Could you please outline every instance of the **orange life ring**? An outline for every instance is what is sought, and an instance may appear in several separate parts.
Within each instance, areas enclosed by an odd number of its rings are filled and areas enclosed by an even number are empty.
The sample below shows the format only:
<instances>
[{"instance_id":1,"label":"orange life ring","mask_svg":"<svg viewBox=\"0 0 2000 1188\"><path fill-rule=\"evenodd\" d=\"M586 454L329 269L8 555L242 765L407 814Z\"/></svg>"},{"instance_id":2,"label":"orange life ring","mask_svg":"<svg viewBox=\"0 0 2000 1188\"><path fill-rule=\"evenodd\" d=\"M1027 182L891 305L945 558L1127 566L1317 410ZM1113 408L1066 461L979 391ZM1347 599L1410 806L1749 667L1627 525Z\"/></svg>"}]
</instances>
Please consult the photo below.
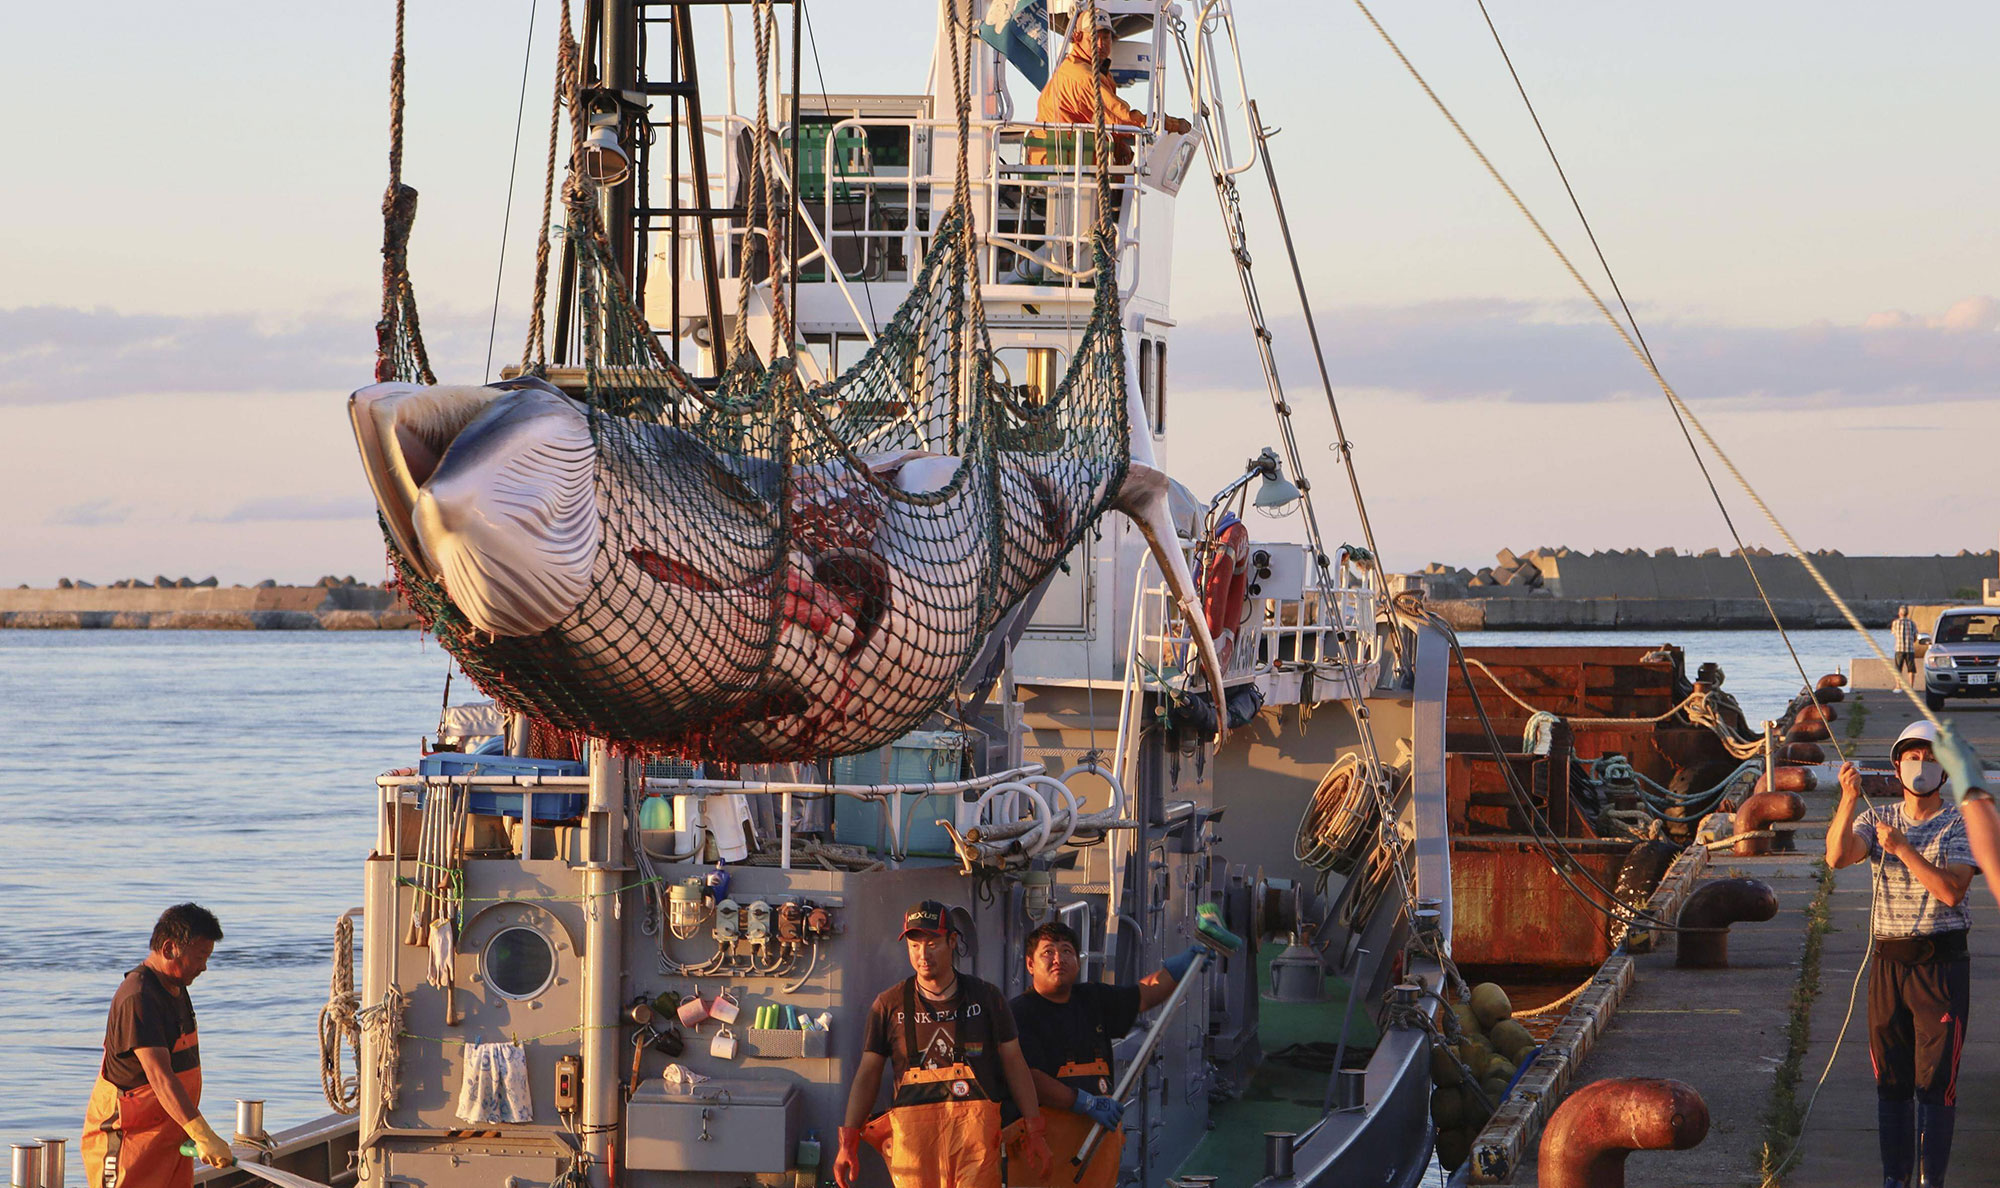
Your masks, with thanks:
<instances>
[{"instance_id":1,"label":"orange life ring","mask_svg":"<svg viewBox=\"0 0 2000 1188\"><path fill-rule=\"evenodd\" d=\"M1242 521L1229 518L1215 535L1203 581L1203 614L1216 646L1219 661L1225 671L1229 668L1237 634L1245 615L1250 567L1249 533Z\"/></svg>"}]
</instances>

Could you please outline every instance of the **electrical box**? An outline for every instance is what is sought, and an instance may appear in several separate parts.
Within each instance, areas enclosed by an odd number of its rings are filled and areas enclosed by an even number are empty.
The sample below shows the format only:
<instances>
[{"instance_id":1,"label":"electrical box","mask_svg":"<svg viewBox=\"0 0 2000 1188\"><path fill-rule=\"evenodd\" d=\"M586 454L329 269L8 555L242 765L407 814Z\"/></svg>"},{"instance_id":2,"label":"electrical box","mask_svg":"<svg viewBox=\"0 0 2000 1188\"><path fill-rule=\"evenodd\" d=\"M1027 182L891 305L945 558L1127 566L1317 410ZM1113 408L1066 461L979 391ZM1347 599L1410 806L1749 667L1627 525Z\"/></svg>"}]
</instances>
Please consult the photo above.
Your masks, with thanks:
<instances>
[{"instance_id":1,"label":"electrical box","mask_svg":"<svg viewBox=\"0 0 2000 1188\"><path fill-rule=\"evenodd\" d=\"M789 1081L718 1077L697 1085L692 1093L671 1092L658 1083L644 1085L632 1098L627 1109L625 1161L634 1170L777 1173L789 1170L801 1135L801 1104L797 1087Z\"/></svg>"},{"instance_id":2,"label":"electrical box","mask_svg":"<svg viewBox=\"0 0 2000 1188\"><path fill-rule=\"evenodd\" d=\"M573 1113L579 1109L580 1101L581 1060L577 1055L563 1055L556 1064L555 1091L554 1095L557 1111L564 1113Z\"/></svg>"},{"instance_id":3,"label":"electrical box","mask_svg":"<svg viewBox=\"0 0 2000 1188\"><path fill-rule=\"evenodd\" d=\"M1268 543L1252 542L1251 547L1251 563L1248 592L1250 597L1290 601L1302 600L1308 583L1308 551L1306 546L1294 543Z\"/></svg>"}]
</instances>

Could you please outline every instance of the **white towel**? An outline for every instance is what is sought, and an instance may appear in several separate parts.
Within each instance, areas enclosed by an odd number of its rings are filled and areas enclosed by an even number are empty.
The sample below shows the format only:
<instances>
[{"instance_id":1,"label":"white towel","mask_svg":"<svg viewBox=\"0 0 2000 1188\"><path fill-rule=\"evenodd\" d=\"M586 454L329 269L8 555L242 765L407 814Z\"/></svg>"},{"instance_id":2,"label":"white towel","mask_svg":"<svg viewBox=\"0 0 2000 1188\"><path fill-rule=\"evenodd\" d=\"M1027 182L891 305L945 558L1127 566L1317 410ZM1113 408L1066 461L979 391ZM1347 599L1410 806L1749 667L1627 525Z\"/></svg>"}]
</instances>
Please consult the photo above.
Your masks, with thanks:
<instances>
[{"instance_id":1,"label":"white towel","mask_svg":"<svg viewBox=\"0 0 2000 1188\"><path fill-rule=\"evenodd\" d=\"M430 928L427 982L432 986L443 987L451 984L455 954L455 933L449 918L434 921Z\"/></svg>"},{"instance_id":2,"label":"white towel","mask_svg":"<svg viewBox=\"0 0 2000 1188\"><path fill-rule=\"evenodd\" d=\"M469 1123L531 1123L534 1117L524 1049L512 1043L467 1043L465 1047L464 1073L457 1111L459 1118Z\"/></svg>"}]
</instances>

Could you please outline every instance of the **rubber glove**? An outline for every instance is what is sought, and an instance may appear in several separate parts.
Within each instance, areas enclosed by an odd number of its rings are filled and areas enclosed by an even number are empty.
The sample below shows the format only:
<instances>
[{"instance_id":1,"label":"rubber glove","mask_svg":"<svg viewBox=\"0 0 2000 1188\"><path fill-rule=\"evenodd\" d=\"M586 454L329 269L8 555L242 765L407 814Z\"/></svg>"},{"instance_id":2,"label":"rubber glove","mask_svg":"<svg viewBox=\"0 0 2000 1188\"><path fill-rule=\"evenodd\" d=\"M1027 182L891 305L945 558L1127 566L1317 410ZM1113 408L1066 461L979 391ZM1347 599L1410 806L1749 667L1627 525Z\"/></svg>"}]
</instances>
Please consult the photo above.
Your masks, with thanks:
<instances>
[{"instance_id":1,"label":"rubber glove","mask_svg":"<svg viewBox=\"0 0 2000 1188\"><path fill-rule=\"evenodd\" d=\"M1962 803L1968 793L1974 790L1990 791L1981 759L1950 722L1945 722L1933 751L1949 780L1949 789L1956 802Z\"/></svg>"},{"instance_id":2,"label":"rubber glove","mask_svg":"<svg viewBox=\"0 0 2000 1188\"><path fill-rule=\"evenodd\" d=\"M1054 1168L1054 1155L1046 1137L1046 1119L1038 1114L1024 1119L1026 1136L1021 1145L1023 1151L1036 1175L1043 1180L1049 1178Z\"/></svg>"},{"instance_id":3,"label":"rubber glove","mask_svg":"<svg viewBox=\"0 0 2000 1188\"><path fill-rule=\"evenodd\" d=\"M233 1165L237 1161L228 1145L202 1116L198 1115L191 1119L184 1129L195 1146L197 1157L205 1164L217 1168Z\"/></svg>"},{"instance_id":4,"label":"rubber glove","mask_svg":"<svg viewBox=\"0 0 2000 1188\"><path fill-rule=\"evenodd\" d=\"M834 1177L839 1188L849 1188L859 1176L859 1150L862 1136L860 1128L843 1126L838 1129L838 1151L834 1165Z\"/></svg>"},{"instance_id":5,"label":"rubber glove","mask_svg":"<svg viewBox=\"0 0 2000 1188\"><path fill-rule=\"evenodd\" d=\"M1163 963L1163 967L1176 983L1184 979L1196 957L1204 952L1204 946L1195 943L1181 953L1169 958Z\"/></svg>"},{"instance_id":6,"label":"rubber glove","mask_svg":"<svg viewBox=\"0 0 2000 1188\"><path fill-rule=\"evenodd\" d=\"M1082 1090L1076 1090L1072 1111L1089 1118L1108 1131L1117 1129L1121 1121L1124 1107L1122 1103L1108 1096L1092 1094Z\"/></svg>"}]
</instances>

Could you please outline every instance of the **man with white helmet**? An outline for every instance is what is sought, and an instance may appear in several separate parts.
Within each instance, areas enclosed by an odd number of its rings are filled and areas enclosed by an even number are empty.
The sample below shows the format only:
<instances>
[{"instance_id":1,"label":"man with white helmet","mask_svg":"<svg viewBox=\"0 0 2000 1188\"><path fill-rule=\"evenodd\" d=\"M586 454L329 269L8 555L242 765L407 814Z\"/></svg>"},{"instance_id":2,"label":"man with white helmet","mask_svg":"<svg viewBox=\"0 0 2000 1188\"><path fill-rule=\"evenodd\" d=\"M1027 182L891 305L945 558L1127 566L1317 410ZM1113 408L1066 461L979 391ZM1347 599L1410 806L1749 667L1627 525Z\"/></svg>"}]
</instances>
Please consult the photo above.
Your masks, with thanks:
<instances>
[{"instance_id":1,"label":"man with white helmet","mask_svg":"<svg viewBox=\"0 0 2000 1188\"><path fill-rule=\"evenodd\" d=\"M1927 720L1917 720L1899 734L1890 752L1904 792L1899 802L1856 811L1861 795L1861 773L1851 761L1841 768L1842 797L1827 831L1826 858L1835 869L1870 860L1873 886L1871 921L1875 952L1869 983L1869 1046L1878 1088L1879 1141L1885 1188L1942 1187L1953 1134L1959 1057L1965 1034L1970 997L1967 892L1977 866L1962 815L1940 795L1947 777L1939 758L1939 731Z\"/></svg>"}]
</instances>

